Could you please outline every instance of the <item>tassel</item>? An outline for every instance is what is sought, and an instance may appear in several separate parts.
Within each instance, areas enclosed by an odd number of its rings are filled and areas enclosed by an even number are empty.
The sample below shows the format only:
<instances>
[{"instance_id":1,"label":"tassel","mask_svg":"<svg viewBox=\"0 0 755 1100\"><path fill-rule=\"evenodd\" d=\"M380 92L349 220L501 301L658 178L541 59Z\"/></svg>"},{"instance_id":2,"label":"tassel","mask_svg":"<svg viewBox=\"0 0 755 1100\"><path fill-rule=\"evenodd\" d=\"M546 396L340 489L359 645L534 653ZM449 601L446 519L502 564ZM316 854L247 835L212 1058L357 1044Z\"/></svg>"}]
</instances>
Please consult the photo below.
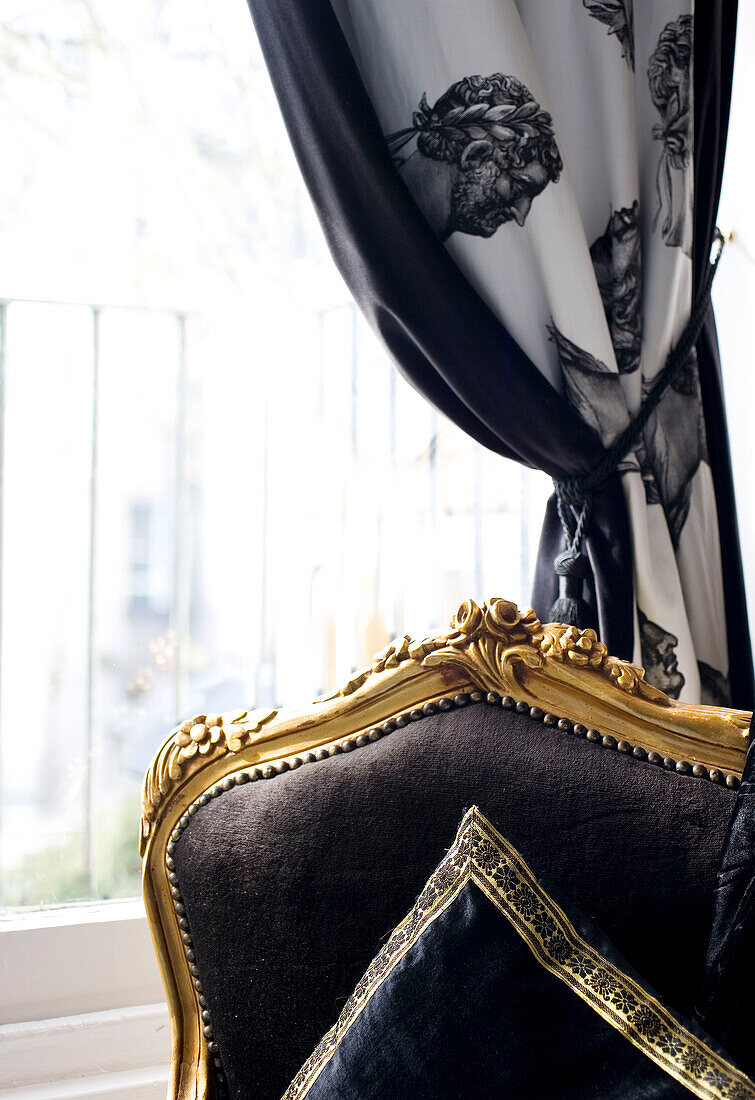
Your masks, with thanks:
<instances>
[{"instance_id":1,"label":"tassel","mask_svg":"<svg viewBox=\"0 0 755 1100\"><path fill-rule=\"evenodd\" d=\"M588 607L583 598L583 579L587 576L589 565L586 555L580 552L575 554L572 550L566 550L554 560L554 570L559 578L559 594L550 611L550 621L563 623L583 629L589 625L590 616Z\"/></svg>"}]
</instances>

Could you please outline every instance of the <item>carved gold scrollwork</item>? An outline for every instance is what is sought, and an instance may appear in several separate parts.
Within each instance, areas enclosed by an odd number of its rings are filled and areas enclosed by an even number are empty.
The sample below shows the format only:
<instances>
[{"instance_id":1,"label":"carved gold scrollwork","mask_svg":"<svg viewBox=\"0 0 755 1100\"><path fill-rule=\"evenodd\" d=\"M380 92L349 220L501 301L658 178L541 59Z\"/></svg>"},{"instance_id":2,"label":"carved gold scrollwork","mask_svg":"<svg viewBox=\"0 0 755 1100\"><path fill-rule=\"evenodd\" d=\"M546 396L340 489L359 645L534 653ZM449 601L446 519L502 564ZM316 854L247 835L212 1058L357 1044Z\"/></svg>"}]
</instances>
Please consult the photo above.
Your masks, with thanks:
<instances>
[{"instance_id":1,"label":"carved gold scrollwork","mask_svg":"<svg viewBox=\"0 0 755 1100\"><path fill-rule=\"evenodd\" d=\"M589 670L606 677L619 690L662 706L671 705L668 696L645 681L643 668L610 655L592 628L581 630L573 626L557 623L542 624L531 608L522 611L512 601L493 597L488 603L465 600L452 618L449 631L442 635L413 640L409 634L395 640L376 655L371 665L358 673L334 694L324 697L323 701L348 696L364 687L371 677L412 661L427 667L448 663L459 664L477 673L476 682L491 689L505 672L504 679L517 683L515 667L518 663L530 668L544 667L544 662L556 662L571 668Z\"/></svg>"},{"instance_id":2,"label":"carved gold scrollwork","mask_svg":"<svg viewBox=\"0 0 755 1100\"><path fill-rule=\"evenodd\" d=\"M365 684L371 676L396 668L402 663L408 661L422 662L427 655L447 645L448 641L446 636L424 638L420 640L413 640L410 635L405 635L401 638L395 639L387 647L376 654L371 665L357 673L353 678L335 692L320 699L322 702L351 695Z\"/></svg>"},{"instance_id":3,"label":"carved gold scrollwork","mask_svg":"<svg viewBox=\"0 0 755 1100\"><path fill-rule=\"evenodd\" d=\"M226 715L218 714L210 716L199 713L173 730L155 758L145 777L142 798L141 851L142 855L159 811L165 802L188 775L202 767L206 759L239 752L278 712L274 710L259 710L250 714L245 710L238 710Z\"/></svg>"},{"instance_id":4,"label":"carved gold scrollwork","mask_svg":"<svg viewBox=\"0 0 755 1100\"><path fill-rule=\"evenodd\" d=\"M547 659L569 663L573 666L602 671L618 689L662 705L670 705L670 699L666 694L648 683L644 678L644 669L609 655L606 646L598 640L596 632L590 628L580 631L575 627L562 624L546 624L543 628L543 636L540 642L540 650Z\"/></svg>"},{"instance_id":5,"label":"carved gold scrollwork","mask_svg":"<svg viewBox=\"0 0 755 1100\"><path fill-rule=\"evenodd\" d=\"M486 685L496 679L517 681L513 670L518 662L532 669L545 667L547 662L554 662L572 668L595 672L606 677L621 691L664 706L671 705L668 696L644 680L644 669L610 655L592 628L581 630L573 626L557 623L542 624L531 608L522 612L512 602L493 597L489 604L466 600L451 620L451 628L443 644L435 645L429 663L436 664L452 658L447 649L452 648L458 654L465 650L468 656L464 663L472 670L475 666L486 675Z\"/></svg>"}]
</instances>

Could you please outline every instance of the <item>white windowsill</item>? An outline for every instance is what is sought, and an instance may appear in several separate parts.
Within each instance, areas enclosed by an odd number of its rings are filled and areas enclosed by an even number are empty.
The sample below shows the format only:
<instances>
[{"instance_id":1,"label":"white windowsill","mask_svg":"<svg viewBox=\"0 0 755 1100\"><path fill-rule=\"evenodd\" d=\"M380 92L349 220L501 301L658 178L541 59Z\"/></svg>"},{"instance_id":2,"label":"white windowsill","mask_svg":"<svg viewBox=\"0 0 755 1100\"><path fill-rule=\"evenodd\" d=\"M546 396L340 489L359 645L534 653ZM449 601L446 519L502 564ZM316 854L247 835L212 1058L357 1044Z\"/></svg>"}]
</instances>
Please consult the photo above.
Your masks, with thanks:
<instances>
[{"instance_id":1,"label":"white windowsill","mask_svg":"<svg viewBox=\"0 0 755 1100\"><path fill-rule=\"evenodd\" d=\"M0 1025L25 1021L34 1021L161 1002L164 996L141 899L65 907L0 918Z\"/></svg>"},{"instance_id":2,"label":"white windowsill","mask_svg":"<svg viewBox=\"0 0 755 1100\"><path fill-rule=\"evenodd\" d=\"M140 1100L165 1094L170 1047L168 1014L142 902L137 899L76 905L0 916L0 1100L122 1100Z\"/></svg>"}]
</instances>

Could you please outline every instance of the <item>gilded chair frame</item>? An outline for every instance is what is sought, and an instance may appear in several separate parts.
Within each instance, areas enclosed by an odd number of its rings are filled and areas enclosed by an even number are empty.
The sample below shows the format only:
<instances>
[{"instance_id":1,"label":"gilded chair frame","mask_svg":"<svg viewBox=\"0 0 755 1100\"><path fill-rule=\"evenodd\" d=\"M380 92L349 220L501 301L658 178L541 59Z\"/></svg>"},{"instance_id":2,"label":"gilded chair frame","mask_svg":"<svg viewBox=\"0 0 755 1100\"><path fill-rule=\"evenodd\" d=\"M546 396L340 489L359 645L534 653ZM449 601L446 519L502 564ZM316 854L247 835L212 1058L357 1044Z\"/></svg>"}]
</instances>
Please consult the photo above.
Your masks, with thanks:
<instances>
[{"instance_id":1,"label":"gilded chair frame","mask_svg":"<svg viewBox=\"0 0 755 1100\"><path fill-rule=\"evenodd\" d=\"M645 681L643 669L609 655L594 632L559 624L541 624L531 609L521 611L509 601L494 598L486 603L463 602L446 633L416 641L407 636L393 642L341 689L301 710L242 710L214 716L198 715L171 731L146 773L143 794L140 845L143 862L143 896L171 1016L171 1057L167 1100L209 1100L216 1095L210 1045L202 1015L201 988L181 924L180 896L171 869L170 848L204 793L233 782L231 776L253 768L269 769L308 752L358 736L442 698L470 691L494 692L573 723L586 724L621 750L657 753L667 766L708 776L735 787L743 769L751 713L724 708L678 704Z\"/></svg>"}]
</instances>

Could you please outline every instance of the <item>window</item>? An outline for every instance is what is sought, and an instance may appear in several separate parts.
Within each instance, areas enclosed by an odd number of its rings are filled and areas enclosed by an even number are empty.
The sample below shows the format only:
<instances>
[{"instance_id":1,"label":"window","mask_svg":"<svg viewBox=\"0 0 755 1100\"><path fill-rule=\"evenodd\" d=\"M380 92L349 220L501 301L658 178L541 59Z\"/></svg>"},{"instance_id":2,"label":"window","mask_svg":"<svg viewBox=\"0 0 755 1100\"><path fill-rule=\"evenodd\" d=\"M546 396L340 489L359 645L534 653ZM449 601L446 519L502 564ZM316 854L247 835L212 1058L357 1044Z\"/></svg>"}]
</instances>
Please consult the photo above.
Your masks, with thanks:
<instances>
[{"instance_id":1,"label":"window","mask_svg":"<svg viewBox=\"0 0 755 1100\"><path fill-rule=\"evenodd\" d=\"M136 1100L163 1092L167 1062L166 1014L140 902L136 828L142 772L167 731L185 715L251 705L297 704L346 679L399 630L431 631L465 595L498 593L527 604L548 480L481 450L424 403L402 380L360 318L330 260L294 162L243 0L4 0L0 25L0 149L0 740L0 1040L5 1056L0 1088L26 1086L39 1100L112 1095ZM722 220L738 233L717 279L716 294L746 562L755 560L755 531L746 478L752 452L744 332L752 284L748 46L755 36L755 15L741 7L739 57Z\"/></svg>"},{"instance_id":2,"label":"window","mask_svg":"<svg viewBox=\"0 0 755 1100\"><path fill-rule=\"evenodd\" d=\"M112 0L68 0L47 6L12 0L2 30L4 179L0 207L0 366L3 396L0 741L0 903L13 908L139 893L139 866L134 837L142 772L172 724L189 714L249 705L298 703L347 678L401 629L422 633L440 626L464 595L498 592L526 604L548 480L486 453L436 413L402 381L355 308L328 255L298 174L244 4L236 0L144 0L125 6Z\"/></svg>"}]
</instances>

